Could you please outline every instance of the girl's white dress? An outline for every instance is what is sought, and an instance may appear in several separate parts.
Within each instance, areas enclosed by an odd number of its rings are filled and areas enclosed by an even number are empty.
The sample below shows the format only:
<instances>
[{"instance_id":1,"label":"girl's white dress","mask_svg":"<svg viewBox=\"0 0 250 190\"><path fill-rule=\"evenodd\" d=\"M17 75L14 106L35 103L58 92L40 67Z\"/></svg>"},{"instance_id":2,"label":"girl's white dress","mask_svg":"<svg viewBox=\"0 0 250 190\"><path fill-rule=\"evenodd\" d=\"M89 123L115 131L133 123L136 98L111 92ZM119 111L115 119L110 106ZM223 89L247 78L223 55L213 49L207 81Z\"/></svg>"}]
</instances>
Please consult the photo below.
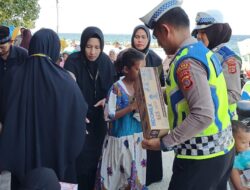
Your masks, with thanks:
<instances>
[{"instance_id":1,"label":"girl's white dress","mask_svg":"<svg viewBox=\"0 0 250 190\"><path fill-rule=\"evenodd\" d=\"M108 96L106 109L105 109L111 121L109 125L109 129L104 141L103 150L102 156L99 163L97 172L96 189L97 190L103 189L114 190L124 189L128 187L132 190L143 190L147 189L145 185L146 181L146 150L142 149L141 143L143 138L141 124L135 116L136 113L131 112L120 118L116 120L111 119L115 117L115 112L124 108L128 106L132 98L129 94L122 80L120 80L112 86Z\"/></svg>"}]
</instances>

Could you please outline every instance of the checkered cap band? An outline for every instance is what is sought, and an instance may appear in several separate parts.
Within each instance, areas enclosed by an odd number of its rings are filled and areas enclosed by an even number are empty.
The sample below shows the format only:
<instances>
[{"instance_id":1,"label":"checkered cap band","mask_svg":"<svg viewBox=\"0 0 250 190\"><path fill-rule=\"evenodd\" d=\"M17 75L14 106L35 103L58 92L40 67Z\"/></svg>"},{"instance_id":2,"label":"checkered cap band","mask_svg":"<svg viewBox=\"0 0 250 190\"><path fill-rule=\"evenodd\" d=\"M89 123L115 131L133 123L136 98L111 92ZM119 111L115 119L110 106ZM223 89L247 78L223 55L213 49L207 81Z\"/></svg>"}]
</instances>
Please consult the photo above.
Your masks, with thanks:
<instances>
[{"instance_id":1,"label":"checkered cap band","mask_svg":"<svg viewBox=\"0 0 250 190\"><path fill-rule=\"evenodd\" d=\"M189 140L182 144L178 145L177 146L176 150L177 154L183 155L194 156L199 156L208 155L223 151L227 149L233 142L232 130L231 126L226 129L225 130L213 135L209 136L195 137Z\"/></svg>"},{"instance_id":2,"label":"checkered cap band","mask_svg":"<svg viewBox=\"0 0 250 190\"><path fill-rule=\"evenodd\" d=\"M169 1L162 5L153 15L150 20L148 24L148 26L153 26L154 22L159 19L157 19L166 9L170 9L169 8L174 6L177 5L177 0L172 0L170 1Z\"/></svg>"},{"instance_id":3,"label":"checkered cap band","mask_svg":"<svg viewBox=\"0 0 250 190\"><path fill-rule=\"evenodd\" d=\"M217 21L212 17L201 17L203 18L199 18L196 22L197 22L197 25L204 25L213 24Z\"/></svg>"}]
</instances>

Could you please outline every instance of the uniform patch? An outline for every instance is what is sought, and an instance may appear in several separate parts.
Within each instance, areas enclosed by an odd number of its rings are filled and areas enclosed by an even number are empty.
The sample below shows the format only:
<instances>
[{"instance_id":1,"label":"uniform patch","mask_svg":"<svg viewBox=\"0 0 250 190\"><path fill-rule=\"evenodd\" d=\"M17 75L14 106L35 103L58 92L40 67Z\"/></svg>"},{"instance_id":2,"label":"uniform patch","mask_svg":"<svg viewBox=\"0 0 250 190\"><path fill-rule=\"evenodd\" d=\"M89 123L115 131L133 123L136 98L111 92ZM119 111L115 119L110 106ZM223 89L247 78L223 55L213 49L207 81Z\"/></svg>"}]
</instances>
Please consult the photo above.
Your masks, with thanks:
<instances>
[{"instance_id":1,"label":"uniform patch","mask_svg":"<svg viewBox=\"0 0 250 190\"><path fill-rule=\"evenodd\" d=\"M233 74L237 72L237 67L236 66L237 62L235 58L229 58L226 62L226 63L228 66L228 72L231 74Z\"/></svg>"},{"instance_id":2,"label":"uniform patch","mask_svg":"<svg viewBox=\"0 0 250 190\"><path fill-rule=\"evenodd\" d=\"M177 71L177 76L180 86L183 90L188 90L193 86L193 82L190 71L190 63L189 61L185 61L183 62L178 66Z\"/></svg>"}]
</instances>

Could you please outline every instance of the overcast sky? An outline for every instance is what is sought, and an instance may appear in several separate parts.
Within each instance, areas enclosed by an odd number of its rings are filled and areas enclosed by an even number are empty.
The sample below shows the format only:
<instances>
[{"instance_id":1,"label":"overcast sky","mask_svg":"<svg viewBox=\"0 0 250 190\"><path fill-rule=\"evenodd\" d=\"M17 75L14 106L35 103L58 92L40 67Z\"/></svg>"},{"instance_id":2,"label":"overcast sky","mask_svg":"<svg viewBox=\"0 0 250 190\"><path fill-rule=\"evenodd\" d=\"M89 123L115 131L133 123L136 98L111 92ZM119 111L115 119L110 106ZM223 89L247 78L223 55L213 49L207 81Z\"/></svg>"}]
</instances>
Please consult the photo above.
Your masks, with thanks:
<instances>
[{"instance_id":1,"label":"overcast sky","mask_svg":"<svg viewBox=\"0 0 250 190\"><path fill-rule=\"evenodd\" d=\"M84 28L88 26L97 26L106 34L131 34L135 26L143 23L138 19L145 15L150 10L163 0L59 0L59 33L81 33ZM194 26L194 21L197 12L215 9L220 10L224 16L224 21L228 22L231 26L234 34L239 34L250 35L250 0L183 0L183 7L189 16L191 23L191 30ZM38 0L41 7L39 18L36 23L36 30L42 27L52 28L52 29L56 30L57 21L56 12L56 0Z\"/></svg>"}]
</instances>

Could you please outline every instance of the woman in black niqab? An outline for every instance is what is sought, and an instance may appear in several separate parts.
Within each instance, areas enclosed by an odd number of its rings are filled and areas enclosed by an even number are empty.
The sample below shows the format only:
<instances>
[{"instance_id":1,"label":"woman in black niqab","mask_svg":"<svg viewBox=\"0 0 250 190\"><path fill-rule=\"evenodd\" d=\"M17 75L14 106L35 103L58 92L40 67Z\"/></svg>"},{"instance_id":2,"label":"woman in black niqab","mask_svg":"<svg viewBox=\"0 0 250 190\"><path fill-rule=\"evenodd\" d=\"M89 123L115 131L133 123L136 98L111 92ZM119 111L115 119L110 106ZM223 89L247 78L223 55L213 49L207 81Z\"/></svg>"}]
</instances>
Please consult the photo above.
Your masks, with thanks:
<instances>
[{"instance_id":1,"label":"woman in black niqab","mask_svg":"<svg viewBox=\"0 0 250 190\"><path fill-rule=\"evenodd\" d=\"M73 183L76 182L75 175L75 161L83 146L85 135L85 122L87 106L79 88L67 71L59 67L55 63L59 56L60 46L59 38L55 32L49 29L42 29L35 33L30 42L29 51L30 56L24 64L17 69L9 78L10 82L6 89L5 99L4 103L3 130L0 136L0 170L9 170L19 181L30 170L37 167L45 167L52 168L55 172L60 181L64 181Z\"/></svg>"},{"instance_id":2,"label":"woman in black niqab","mask_svg":"<svg viewBox=\"0 0 250 190\"><path fill-rule=\"evenodd\" d=\"M74 74L77 82L85 98L88 105L88 110L87 117L89 121L87 124L87 129L88 133L86 136L86 141L83 149L77 161L77 172L79 189L92 190L94 187L95 178L98 161L101 154L102 146L107 128L106 123L104 120L103 107L108 91L113 83L114 77L115 76L113 64L107 55L103 52L104 44L104 39L102 31L96 27L87 27L82 33L80 46L82 51L71 54L68 58L64 66L64 68L68 70Z\"/></svg>"}]
</instances>

